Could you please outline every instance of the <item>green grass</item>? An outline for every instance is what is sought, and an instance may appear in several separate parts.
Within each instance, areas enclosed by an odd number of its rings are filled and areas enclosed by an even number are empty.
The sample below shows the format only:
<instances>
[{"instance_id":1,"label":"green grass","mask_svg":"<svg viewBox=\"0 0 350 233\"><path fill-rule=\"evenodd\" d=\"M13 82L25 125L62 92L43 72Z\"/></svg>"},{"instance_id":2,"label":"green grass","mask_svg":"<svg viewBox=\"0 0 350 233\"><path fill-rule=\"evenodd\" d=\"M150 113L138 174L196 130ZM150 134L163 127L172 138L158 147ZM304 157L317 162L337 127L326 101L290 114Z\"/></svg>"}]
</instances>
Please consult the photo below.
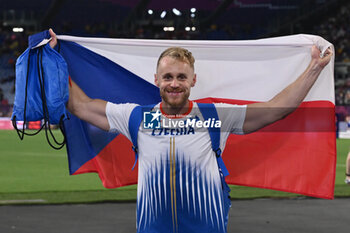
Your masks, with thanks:
<instances>
[{"instance_id":1,"label":"green grass","mask_svg":"<svg viewBox=\"0 0 350 233\"><path fill-rule=\"evenodd\" d=\"M36 200L41 199L48 203L56 204L63 203L81 203L94 202L117 201L132 201L136 200L136 185L114 189L104 189L98 175L93 173L70 176L69 173L67 157L65 148L57 151L51 148L47 143L44 132L32 137L25 136L23 142L19 139L15 131L0 131L0 204L6 204L6 200ZM346 157L350 144L350 140L338 139L337 146L338 158L335 191L335 196L339 197L350 196L350 187L344 183L345 163ZM238 186L231 186L231 198L243 199L272 197L295 197L300 195L276 191ZM54 131L56 136L61 140L59 131Z\"/></svg>"}]
</instances>

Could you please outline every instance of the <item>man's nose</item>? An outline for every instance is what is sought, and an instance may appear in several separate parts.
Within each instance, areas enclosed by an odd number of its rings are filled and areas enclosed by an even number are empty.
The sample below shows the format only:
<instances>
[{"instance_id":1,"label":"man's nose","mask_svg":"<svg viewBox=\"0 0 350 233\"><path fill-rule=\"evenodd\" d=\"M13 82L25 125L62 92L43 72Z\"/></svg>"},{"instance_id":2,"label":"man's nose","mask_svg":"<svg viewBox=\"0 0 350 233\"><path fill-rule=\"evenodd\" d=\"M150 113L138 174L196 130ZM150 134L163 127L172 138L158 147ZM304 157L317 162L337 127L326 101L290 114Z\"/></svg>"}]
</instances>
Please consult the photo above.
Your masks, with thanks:
<instances>
[{"instance_id":1,"label":"man's nose","mask_svg":"<svg viewBox=\"0 0 350 233\"><path fill-rule=\"evenodd\" d=\"M171 81L170 86L174 88L175 88L179 86L178 80L175 78Z\"/></svg>"}]
</instances>

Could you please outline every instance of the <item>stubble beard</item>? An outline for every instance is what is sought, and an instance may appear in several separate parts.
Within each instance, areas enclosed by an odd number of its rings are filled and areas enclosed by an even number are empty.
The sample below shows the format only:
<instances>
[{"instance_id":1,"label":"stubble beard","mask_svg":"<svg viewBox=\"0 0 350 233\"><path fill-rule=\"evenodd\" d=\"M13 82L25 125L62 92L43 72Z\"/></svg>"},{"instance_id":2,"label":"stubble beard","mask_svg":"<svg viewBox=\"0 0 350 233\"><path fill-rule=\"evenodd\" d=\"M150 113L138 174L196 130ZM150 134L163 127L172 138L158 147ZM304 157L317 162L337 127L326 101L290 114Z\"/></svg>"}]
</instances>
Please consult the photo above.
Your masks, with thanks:
<instances>
[{"instance_id":1,"label":"stubble beard","mask_svg":"<svg viewBox=\"0 0 350 233\"><path fill-rule=\"evenodd\" d=\"M174 101L174 98L169 97L167 90L162 90L160 94L163 101L165 103L171 108L181 108L186 105L187 102L189 97L190 93L185 90L182 90L182 94L180 98L176 98Z\"/></svg>"}]
</instances>

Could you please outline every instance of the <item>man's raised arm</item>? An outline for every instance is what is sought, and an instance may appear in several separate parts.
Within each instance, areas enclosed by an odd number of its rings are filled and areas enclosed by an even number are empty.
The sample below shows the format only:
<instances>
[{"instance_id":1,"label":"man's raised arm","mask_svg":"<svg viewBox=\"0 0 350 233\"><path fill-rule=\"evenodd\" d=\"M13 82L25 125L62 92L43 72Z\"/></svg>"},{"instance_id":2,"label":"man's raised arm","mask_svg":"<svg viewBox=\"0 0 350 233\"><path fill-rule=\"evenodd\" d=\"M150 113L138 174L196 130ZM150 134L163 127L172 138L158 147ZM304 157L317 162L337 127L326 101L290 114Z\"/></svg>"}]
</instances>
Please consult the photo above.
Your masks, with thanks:
<instances>
[{"instance_id":1,"label":"man's raised arm","mask_svg":"<svg viewBox=\"0 0 350 233\"><path fill-rule=\"evenodd\" d=\"M250 133L283 118L294 111L302 102L314 84L322 70L329 62L332 56L331 48L328 48L323 57L320 57L320 50L314 45L311 50L311 62L307 68L297 79L269 101L268 102L249 104L247 107L246 116L243 128L244 133Z\"/></svg>"},{"instance_id":2,"label":"man's raised arm","mask_svg":"<svg viewBox=\"0 0 350 233\"><path fill-rule=\"evenodd\" d=\"M105 113L106 107L107 102L103 100L97 99L92 99L87 96L75 82L71 80L69 88L69 98L68 102L66 106L69 111L80 119L85 121L97 127L107 131L110 127ZM57 45L57 38L55 33L51 29L49 30L51 37L50 46L53 48Z\"/></svg>"}]
</instances>

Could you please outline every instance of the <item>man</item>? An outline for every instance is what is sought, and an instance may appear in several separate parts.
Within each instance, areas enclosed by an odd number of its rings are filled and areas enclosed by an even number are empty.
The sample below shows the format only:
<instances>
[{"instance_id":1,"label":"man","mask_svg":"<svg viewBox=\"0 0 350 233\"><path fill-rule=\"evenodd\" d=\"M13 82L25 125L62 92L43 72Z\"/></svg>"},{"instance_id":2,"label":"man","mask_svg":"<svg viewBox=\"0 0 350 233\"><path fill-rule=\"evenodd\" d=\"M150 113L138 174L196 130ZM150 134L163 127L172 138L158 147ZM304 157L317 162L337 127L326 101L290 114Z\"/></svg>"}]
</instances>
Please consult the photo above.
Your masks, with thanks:
<instances>
[{"instance_id":1,"label":"man","mask_svg":"<svg viewBox=\"0 0 350 233\"><path fill-rule=\"evenodd\" d=\"M211 147L211 141L208 131L202 130L198 127L186 127L181 131L158 130L157 132L144 130L140 127L138 134L139 166L137 204L137 232L226 232L228 213L230 205L227 187L222 174L219 170L215 154ZM214 104L221 124L220 141L220 148L224 149L226 140L230 133L251 133L286 116L299 106L317 79L320 73L329 62L332 55L330 48L321 59L319 50L314 46L311 51L311 61L304 73L300 75L297 79L268 102L250 104L246 106L241 106L222 104ZM178 122L193 118L204 120L203 116L196 103L189 100L191 88L195 86L197 79L194 69L194 58L188 50L181 48L174 47L166 50L159 56L154 82L159 88L162 102L153 107L153 111L160 112L163 120ZM107 131L116 131L123 134L130 140L131 138L128 126L131 113L136 106L135 104L115 104L101 100L89 98L73 81L70 90L70 96L67 106L68 110L79 118ZM52 39L50 43L51 47L55 46L57 42L56 35L50 30Z\"/></svg>"},{"instance_id":2,"label":"man","mask_svg":"<svg viewBox=\"0 0 350 233\"><path fill-rule=\"evenodd\" d=\"M345 176L346 174L345 183L349 185L350 185L350 151L347 156L346 163L346 171Z\"/></svg>"}]
</instances>

